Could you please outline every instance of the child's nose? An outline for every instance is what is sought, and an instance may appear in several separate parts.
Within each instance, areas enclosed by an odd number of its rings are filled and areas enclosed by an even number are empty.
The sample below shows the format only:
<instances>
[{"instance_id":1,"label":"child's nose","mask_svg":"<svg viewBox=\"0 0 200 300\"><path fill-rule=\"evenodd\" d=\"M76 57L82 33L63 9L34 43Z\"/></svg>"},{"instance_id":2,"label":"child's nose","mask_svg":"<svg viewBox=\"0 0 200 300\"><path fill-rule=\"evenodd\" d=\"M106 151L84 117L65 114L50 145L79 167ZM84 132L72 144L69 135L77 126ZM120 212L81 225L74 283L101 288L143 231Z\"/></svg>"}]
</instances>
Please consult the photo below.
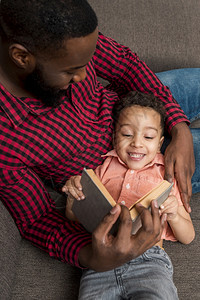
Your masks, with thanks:
<instances>
[{"instance_id":1,"label":"child's nose","mask_svg":"<svg viewBox=\"0 0 200 300\"><path fill-rule=\"evenodd\" d=\"M141 142L141 138L139 136L135 135L131 143L131 146L136 147L141 147L142 143Z\"/></svg>"}]
</instances>

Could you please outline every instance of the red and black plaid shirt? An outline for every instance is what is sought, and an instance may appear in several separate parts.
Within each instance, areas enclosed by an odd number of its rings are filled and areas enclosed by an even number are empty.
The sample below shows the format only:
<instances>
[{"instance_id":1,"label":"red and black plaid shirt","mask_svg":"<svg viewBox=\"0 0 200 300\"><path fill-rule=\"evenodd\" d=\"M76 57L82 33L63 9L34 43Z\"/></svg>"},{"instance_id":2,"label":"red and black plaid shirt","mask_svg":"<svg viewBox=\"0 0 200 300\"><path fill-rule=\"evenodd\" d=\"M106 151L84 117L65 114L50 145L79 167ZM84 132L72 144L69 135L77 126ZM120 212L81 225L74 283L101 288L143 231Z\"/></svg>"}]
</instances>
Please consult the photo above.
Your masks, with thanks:
<instances>
[{"instance_id":1,"label":"red and black plaid shirt","mask_svg":"<svg viewBox=\"0 0 200 300\"><path fill-rule=\"evenodd\" d=\"M146 93L153 92L164 104L168 115L167 124L169 130L179 122L188 120L168 90L139 58L126 47L120 45L111 39L99 34L96 51L93 57L86 67L87 76L84 81L71 85L63 99L62 104L55 108L47 108L38 99L22 98L13 97L2 85L0 89L0 194L1 199L12 215L20 231L21 235L39 247L48 252L51 256L79 267L78 255L81 248L91 242L91 237L79 224L68 221L57 212L54 204L45 188L42 180L50 176L56 184L61 185L72 175L80 174L83 167L94 168L103 161L101 155L111 149L112 129L112 108L115 102L130 90L138 90ZM97 80L97 76L107 79L110 83L105 89Z\"/></svg>"}]
</instances>

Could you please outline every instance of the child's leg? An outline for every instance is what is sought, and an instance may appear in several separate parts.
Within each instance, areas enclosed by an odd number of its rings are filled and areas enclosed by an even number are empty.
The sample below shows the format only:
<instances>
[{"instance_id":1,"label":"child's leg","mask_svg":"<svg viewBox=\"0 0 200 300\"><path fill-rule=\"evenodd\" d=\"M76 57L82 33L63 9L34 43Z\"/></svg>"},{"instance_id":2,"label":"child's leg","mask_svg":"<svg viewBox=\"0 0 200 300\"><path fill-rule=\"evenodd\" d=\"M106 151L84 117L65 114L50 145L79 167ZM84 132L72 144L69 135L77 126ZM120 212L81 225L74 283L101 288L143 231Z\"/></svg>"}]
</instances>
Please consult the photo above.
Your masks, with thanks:
<instances>
[{"instance_id":1,"label":"child's leg","mask_svg":"<svg viewBox=\"0 0 200 300\"><path fill-rule=\"evenodd\" d=\"M127 297L124 299L134 299L141 300L145 299L152 300L178 300L177 290L173 282L173 267L170 259L166 252L159 247L155 246L148 250L142 255L136 259L131 261L128 272L122 274L122 278L123 282L125 288Z\"/></svg>"},{"instance_id":2,"label":"child's leg","mask_svg":"<svg viewBox=\"0 0 200 300\"><path fill-rule=\"evenodd\" d=\"M144 253L144 254L124 265L111 271L99 273L90 270L85 272L81 280L79 296L79 300L98 300L136 299L138 300L142 299L155 300L176 300L178 299L176 287L175 287L172 279L173 269L171 262L165 251L158 247L153 247Z\"/></svg>"},{"instance_id":3,"label":"child's leg","mask_svg":"<svg viewBox=\"0 0 200 300\"><path fill-rule=\"evenodd\" d=\"M80 284L79 295L79 300L104 300L108 299L110 300L114 299L116 300L121 299L120 295L120 291L117 284L114 270L98 273L100 272L95 272L91 270L88 270L83 273Z\"/></svg>"},{"instance_id":4,"label":"child's leg","mask_svg":"<svg viewBox=\"0 0 200 300\"><path fill-rule=\"evenodd\" d=\"M200 119L200 68L188 68L186 69L179 69L162 72L156 74L163 84L169 87L171 91L173 96L179 104L190 121L191 122L196 121L194 120ZM200 192L200 153L199 149L200 133L200 128L194 128L196 129L191 129L191 131L193 138L195 159L196 169L192 179L192 183L193 193Z\"/></svg>"}]
</instances>

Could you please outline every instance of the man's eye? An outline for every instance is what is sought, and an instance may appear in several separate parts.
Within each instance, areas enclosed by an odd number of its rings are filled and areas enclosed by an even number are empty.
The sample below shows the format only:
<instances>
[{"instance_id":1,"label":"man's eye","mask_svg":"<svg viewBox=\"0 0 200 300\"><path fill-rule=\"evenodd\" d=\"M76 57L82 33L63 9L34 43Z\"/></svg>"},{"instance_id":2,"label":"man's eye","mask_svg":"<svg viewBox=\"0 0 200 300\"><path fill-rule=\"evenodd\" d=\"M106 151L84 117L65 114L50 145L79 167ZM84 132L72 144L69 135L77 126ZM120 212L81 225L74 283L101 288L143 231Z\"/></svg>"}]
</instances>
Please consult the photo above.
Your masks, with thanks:
<instances>
[{"instance_id":1,"label":"man's eye","mask_svg":"<svg viewBox=\"0 0 200 300\"><path fill-rule=\"evenodd\" d=\"M155 137L146 136L145 135L145 139L149 139L151 140Z\"/></svg>"}]
</instances>

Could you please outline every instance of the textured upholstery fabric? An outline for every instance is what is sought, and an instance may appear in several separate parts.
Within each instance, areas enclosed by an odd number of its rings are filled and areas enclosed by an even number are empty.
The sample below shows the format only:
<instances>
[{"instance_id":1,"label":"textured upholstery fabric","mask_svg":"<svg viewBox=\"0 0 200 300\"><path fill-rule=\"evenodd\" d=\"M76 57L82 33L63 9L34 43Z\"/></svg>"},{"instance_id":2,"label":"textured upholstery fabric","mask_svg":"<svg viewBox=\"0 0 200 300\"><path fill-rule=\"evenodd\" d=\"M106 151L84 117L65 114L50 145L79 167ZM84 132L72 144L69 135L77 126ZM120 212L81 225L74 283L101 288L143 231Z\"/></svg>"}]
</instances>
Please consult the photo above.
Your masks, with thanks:
<instances>
[{"instance_id":1,"label":"textured upholstery fabric","mask_svg":"<svg viewBox=\"0 0 200 300\"><path fill-rule=\"evenodd\" d=\"M7 210L3 205L1 201L0 203L0 259L0 298L5 299L10 299L12 293L14 278L15 280L15 273L17 260L19 259L19 254L21 239L18 230L9 214Z\"/></svg>"},{"instance_id":2,"label":"textured upholstery fabric","mask_svg":"<svg viewBox=\"0 0 200 300\"><path fill-rule=\"evenodd\" d=\"M200 57L198 54L200 34L199 23L200 1L196 0L185 1L179 0L123 0L114 0L110 1L104 0L99 1L95 0L89 0L89 2L95 10L99 19L99 30L115 39L119 42L130 47L135 52L145 61L154 72L162 71L172 69L188 67L200 67Z\"/></svg>"},{"instance_id":3,"label":"textured upholstery fabric","mask_svg":"<svg viewBox=\"0 0 200 300\"><path fill-rule=\"evenodd\" d=\"M196 234L195 240L189 245L184 245L180 243L164 242L164 248L171 258L173 263L174 269L174 282L178 289L179 299L182 300L190 299L191 300L196 300L200 299L200 280L199 282L200 274L200 263L199 265L200 257L200 253L199 249L200 245L200 202L199 204L200 197L200 193L192 195L191 204L192 211L191 215L193 222L195 228Z\"/></svg>"},{"instance_id":4,"label":"textured upholstery fabric","mask_svg":"<svg viewBox=\"0 0 200 300\"><path fill-rule=\"evenodd\" d=\"M27 300L31 299L52 300L68 300L76 300L77 298L79 286L79 281L81 273L79 269L55 260L49 257L47 254L32 246L32 244L24 240L22 240L19 256L16 266L16 276L12 292L12 300L20 300L22 299Z\"/></svg>"}]
</instances>

